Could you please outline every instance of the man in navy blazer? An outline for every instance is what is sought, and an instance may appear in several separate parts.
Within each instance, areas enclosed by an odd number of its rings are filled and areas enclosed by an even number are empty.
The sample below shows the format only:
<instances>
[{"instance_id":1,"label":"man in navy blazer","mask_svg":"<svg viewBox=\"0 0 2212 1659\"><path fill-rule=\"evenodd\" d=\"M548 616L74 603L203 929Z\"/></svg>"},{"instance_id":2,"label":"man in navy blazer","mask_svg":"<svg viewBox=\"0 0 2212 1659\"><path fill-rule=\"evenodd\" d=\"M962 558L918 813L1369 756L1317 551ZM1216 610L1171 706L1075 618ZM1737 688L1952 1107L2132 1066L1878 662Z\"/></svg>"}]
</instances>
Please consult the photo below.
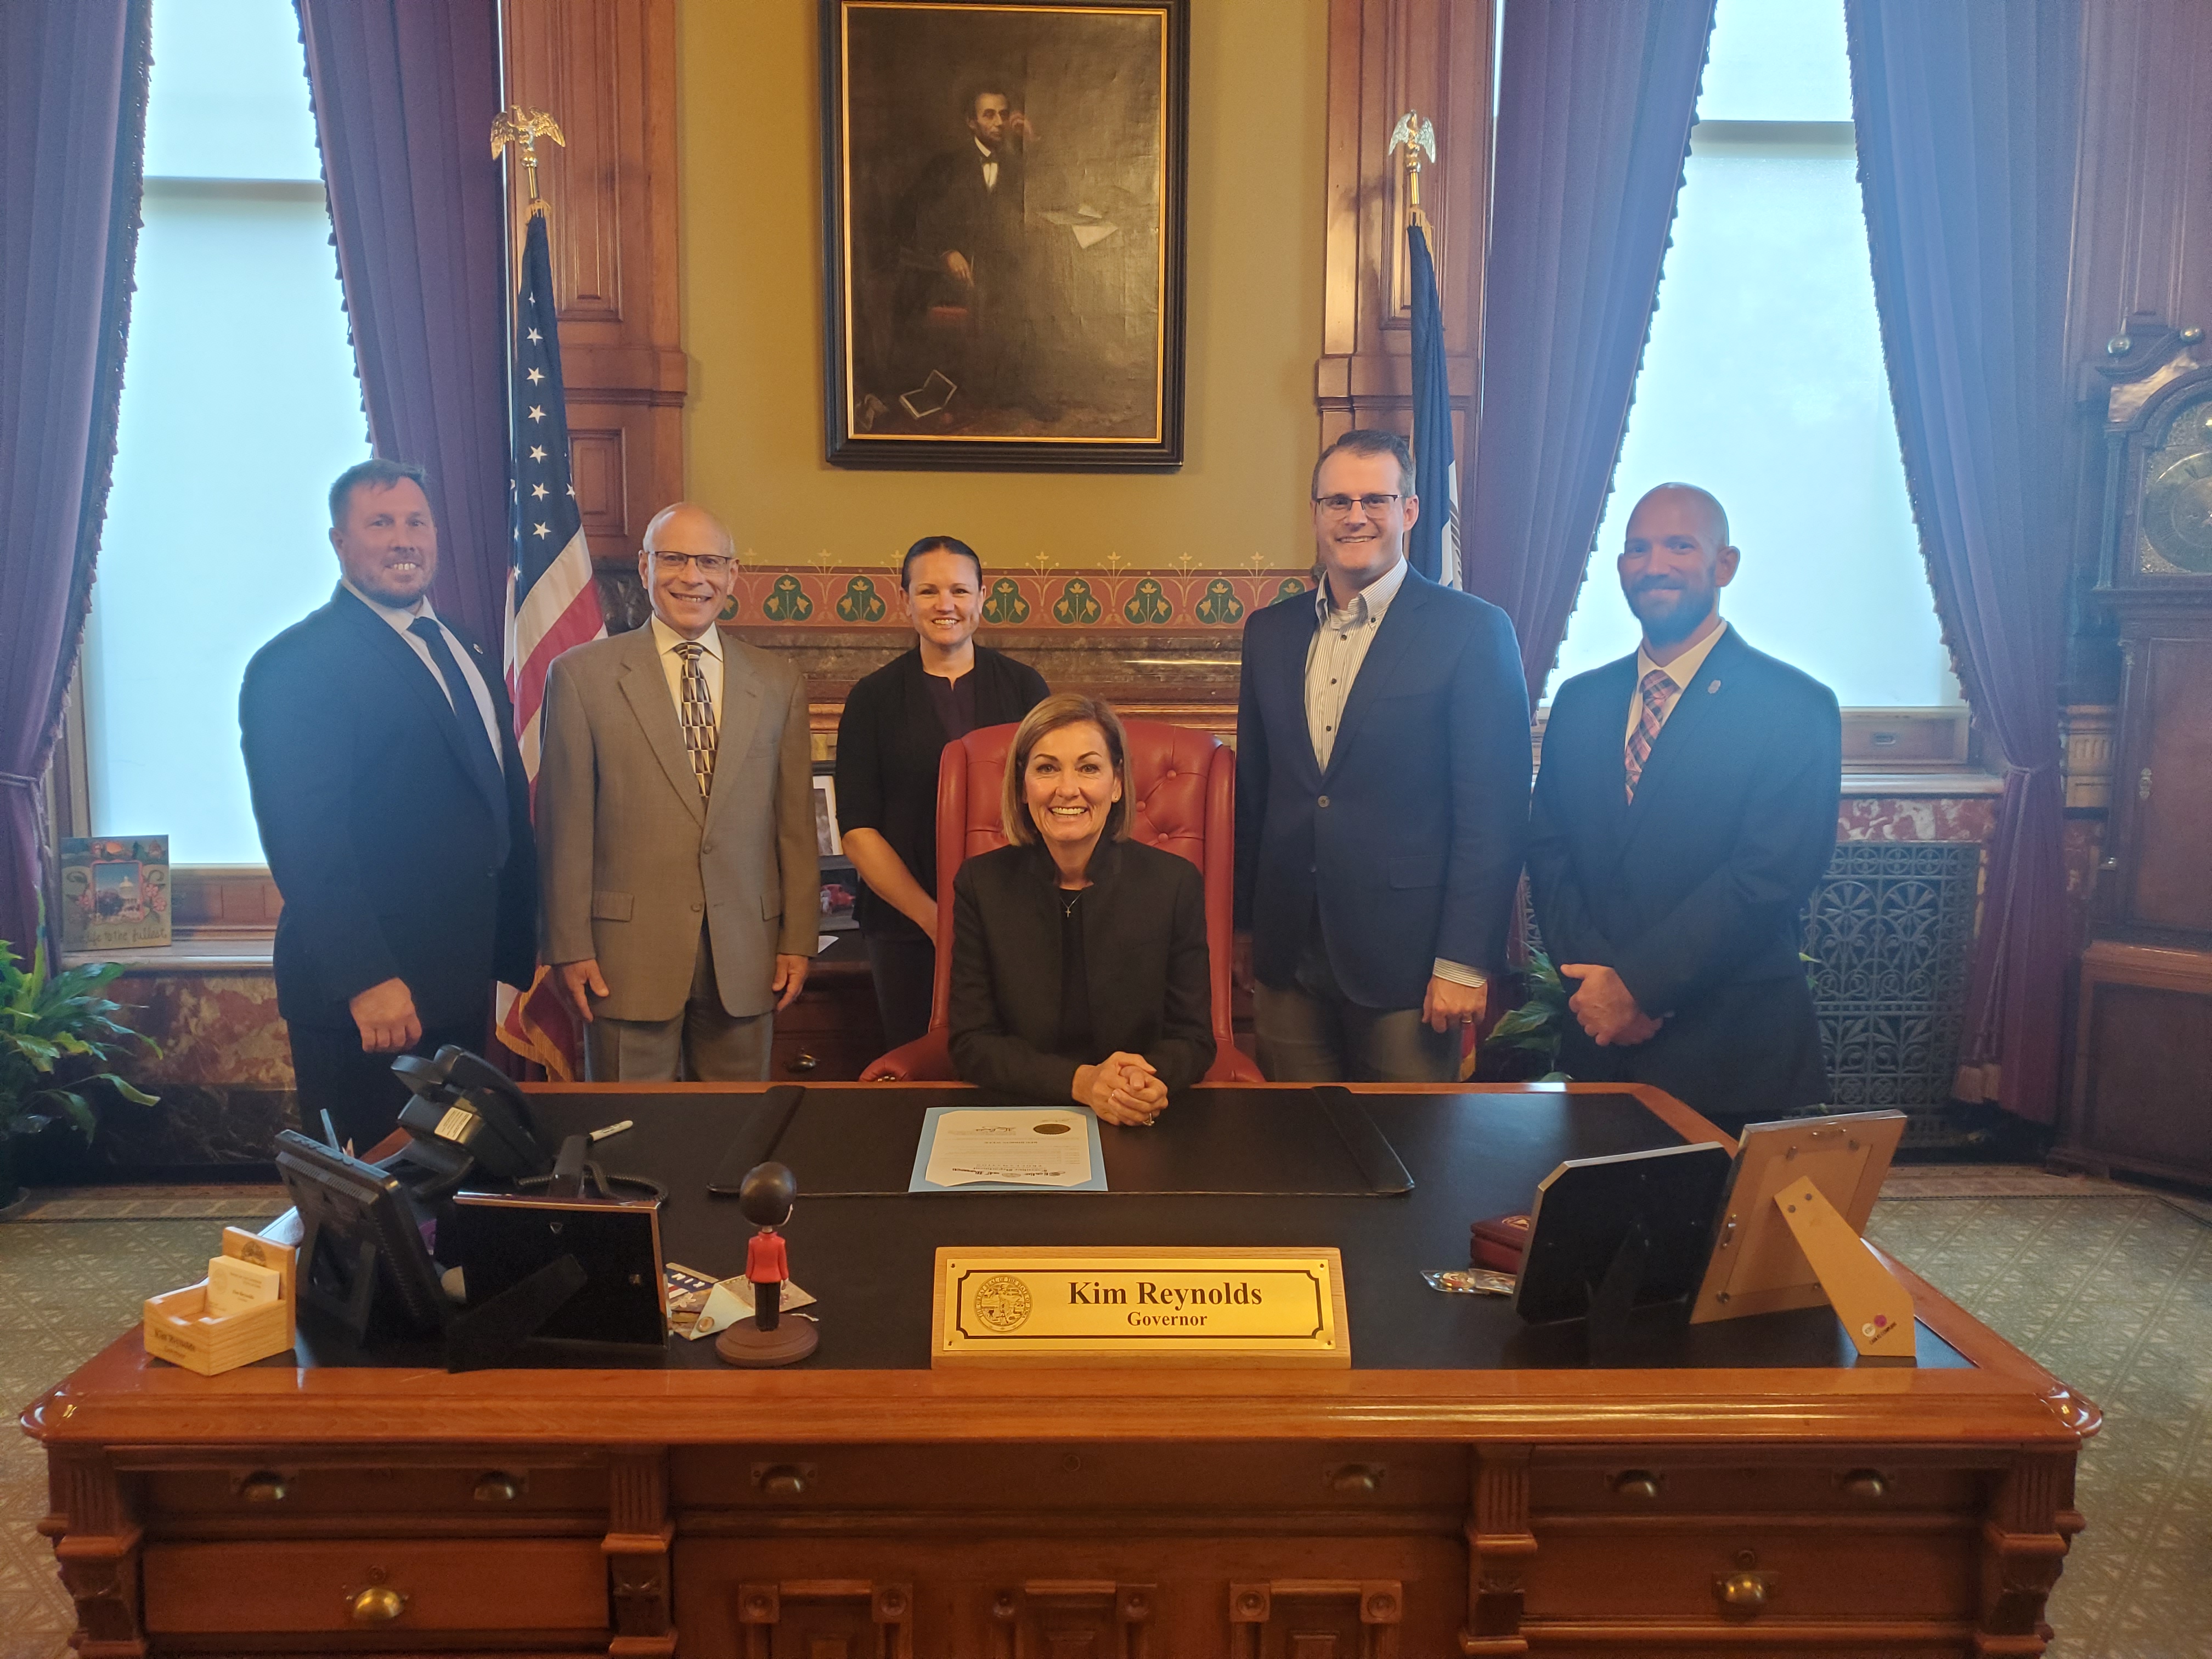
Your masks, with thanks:
<instances>
[{"instance_id":1,"label":"man in navy blazer","mask_svg":"<svg viewBox=\"0 0 2212 1659\"><path fill-rule=\"evenodd\" d=\"M1534 795L1528 864L1536 921L1563 977L1577 984L1558 1064L1577 1080L1643 1082L1664 1089L1725 1128L1827 1098L1821 1040L1799 946L1801 912L1833 854L1840 780L1841 725L1834 695L1808 675L1753 649L1718 616L1717 597L1740 562L1718 501L1694 486L1664 483L1645 495L1631 516L1618 566L1622 587L1644 631L1638 653L1569 680L1554 696Z\"/></svg>"},{"instance_id":2,"label":"man in navy blazer","mask_svg":"<svg viewBox=\"0 0 2212 1659\"><path fill-rule=\"evenodd\" d=\"M1528 710L1517 643L1509 618L1486 601L1425 580L1406 565L1405 533L1419 516L1412 458L1403 440L1388 432L1354 430L1336 440L1316 464L1311 493L1322 583L1314 594L1257 611L1245 626L1240 685L1236 904L1240 972L1253 983L1259 1064L1272 1080L1446 1081L1456 1075L1461 1024L1484 1018L1490 978L1503 970L1514 894L1522 863L1529 775Z\"/></svg>"},{"instance_id":3,"label":"man in navy blazer","mask_svg":"<svg viewBox=\"0 0 2212 1659\"><path fill-rule=\"evenodd\" d=\"M319 1133L324 1109L359 1152L390 1133L408 1091L389 1069L394 1055L453 1042L480 1050L486 1041L493 979L527 986L534 962L535 862L526 787L497 664L434 614L427 595L437 567L436 532L418 467L374 459L343 472L331 489L331 538L343 578L330 602L264 646L247 665L239 702L242 744L261 844L283 902L273 959L280 1012L289 1025L302 1124Z\"/></svg>"}]
</instances>

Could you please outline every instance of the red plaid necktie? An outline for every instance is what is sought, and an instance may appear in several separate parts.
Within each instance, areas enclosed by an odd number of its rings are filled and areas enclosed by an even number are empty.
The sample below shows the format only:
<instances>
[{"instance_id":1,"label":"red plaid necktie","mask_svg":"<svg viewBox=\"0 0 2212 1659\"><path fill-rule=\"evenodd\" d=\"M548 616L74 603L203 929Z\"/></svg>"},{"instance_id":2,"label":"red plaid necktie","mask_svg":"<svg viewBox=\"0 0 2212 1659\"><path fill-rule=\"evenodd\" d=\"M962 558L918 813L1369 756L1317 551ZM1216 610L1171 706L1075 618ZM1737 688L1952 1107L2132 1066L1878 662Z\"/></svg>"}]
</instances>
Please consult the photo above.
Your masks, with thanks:
<instances>
[{"instance_id":1,"label":"red plaid necktie","mask_svg":"<svg viewBox=\"0 0 2212 1659\"><path fill-rule=\"evenodd\" d=\"M1637 785L1663 721L1667 708L1679 689L1663 671L1654 669L1643 678L1639 688L1642 707L1639 722L1627 741L1625 760L1626 798L1632 802Z\"/></svg>"}]
</instances>

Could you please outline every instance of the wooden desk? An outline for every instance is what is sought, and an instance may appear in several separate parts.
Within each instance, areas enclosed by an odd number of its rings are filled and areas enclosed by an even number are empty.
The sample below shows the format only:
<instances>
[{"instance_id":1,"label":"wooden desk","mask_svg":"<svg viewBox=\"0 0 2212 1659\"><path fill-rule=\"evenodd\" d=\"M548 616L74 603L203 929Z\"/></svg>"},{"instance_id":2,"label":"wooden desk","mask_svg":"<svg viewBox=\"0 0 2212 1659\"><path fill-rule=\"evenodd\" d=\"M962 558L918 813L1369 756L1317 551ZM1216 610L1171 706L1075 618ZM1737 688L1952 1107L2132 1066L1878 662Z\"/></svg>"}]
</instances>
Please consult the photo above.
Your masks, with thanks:
<instances>
[{"instance_id":1,"label":"wooden desk","mask_svg":"<svg viewBox=\"0 0 2212 1659\"><path fill-rule=\"evenodd\" d=\"M776 1656L1389 1656L2037 1655L2043 1606L2074 1532L2073 1467L2097 1411L1909 1273L1931 1363L1917 1370L1774 1364L1748 1321L1722 1328L1752 1360L1718 1367L1688 1353L1662 1370L1388 1368L1373 1355L1440 1338L1377 1329L1401 1265L1351 1281L1351 1371L958 1371L813 1365L781 1374L726 1371L683 1344L667 1369L448 1373L404 1366L256 1366L207 1380L147 1360L133 1332L27 1409L23 1426L47 1446L54 1512L45 1524L80 1610L83 1654L406 1650ZM1348 1269L1374 1227L1404 1228L1409 1251L1431 1251L1462 1194L1476 1216L1492 1176L1436 1168L1431 1138L1397 1132L1380 1100L1373 1111L1422 1186L1406 1200L1341 1199ZM794 1274L823 1297L824 1352L880 1340L832 1199L803 1200L791 1234ZM1103 1229L1175 1204L1182 1231L1235 1231L1280 1200L1014 1196L1013 1205L1090 1203ZM1392 1091L1404 1121L1563 1112L1557 1091ZM871 1243L902 1284L935 1238L993 1199L850 1200L911 1206L912 1235ZM1709 1138L1704 1123L1668 1097L1643 1092L1653 1142ZM1435 1297L1433 1319L1468 1333L1504 1331L1497 1303ZM605 1113L589 1091L546 1091L548 1119ZM1518 1184L1523 1172L1500 1153L1495 1179Z\"/></svg>"}]
</instances>

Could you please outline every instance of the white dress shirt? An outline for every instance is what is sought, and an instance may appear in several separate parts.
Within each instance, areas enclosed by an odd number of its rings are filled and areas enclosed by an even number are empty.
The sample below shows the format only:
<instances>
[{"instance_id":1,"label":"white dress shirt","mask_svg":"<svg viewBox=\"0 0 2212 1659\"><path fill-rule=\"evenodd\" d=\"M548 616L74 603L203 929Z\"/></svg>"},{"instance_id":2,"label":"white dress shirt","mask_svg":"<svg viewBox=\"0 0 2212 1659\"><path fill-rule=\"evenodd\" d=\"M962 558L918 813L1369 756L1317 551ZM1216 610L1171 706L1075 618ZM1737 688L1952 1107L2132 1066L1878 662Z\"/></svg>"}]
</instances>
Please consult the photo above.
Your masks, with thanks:
<instances>
[{"instance_id":1,"label":"white dress shirt","mask_svg":"<svg viewBox=\"0 0 2212 1659\"><path fill-rule=\"evenodd\" d=\"M1642 718L1641 687L1645 677L1655 669L1665 673L1676 688L1676 695L1668 699L1659 715L1661 730L1700 671L1708 655L1727 629L1724 621L1709 635L1678 655L1670 664L1657 664L1650 656L1648 645L1639 645L1635 686L1632 690L1624 740L1624 751L1633 737Z\"/></svg>"},{"instance_id":2,"label":"white dress shirt","mask_svg":"<svg viewBox=\"0 0 2212 1659\"><path fill-rule=\"evenodd\" d=\"M655 615L649 621L666 684L680 721L684 699L683 686L684 659L675 647L687 641ZM696 642L703 647L699 664L718 732L721 720L724 679L724 659L719 627L711 625Z\"/></svg>"},{"instance_id":3,"label":"white dress shirt","mask_svg":"<svg viewBox=\"0 0 2212 1659\"><path fill-rule=\"evenodd\" d=\"M979 139L974 139L975 145L982 158L982 178L987 192L994 191L1000 172L1000 163L994 153Z\"/></svg>"},{"instance_id":4,"label":"white dress shirt","mask_svg":"<svg viewBox=\"0 0 2212 1659\"><path fill-rule=\"evenodd\" d=\"M396 607L379 601L346 580L340 584L398 634L430 674L432 680L453 707L451 692L425 641L410 629L413 622L425 617L435 621L469 686L495 759L503 762L503 746L493 699L473 659L475 654L435 616L427 595L409 607Z\"/></svg>"},{"instance_id":5,"label":"white dress shirt","mask_svg":"<svg viewBox=\"0 0 2212 1659\"><path fill-rule=\"evenodd\" d=\"M1315 604L1320 624L1309 649L1305 678L1305 706L1310 741L1319 767L1326 772L1348 697L1390 605L1402 587L1407 567L1402 556L1389 571L1360 591L1347 607L1334 606L1326 577L1318 586ZM1486 975L1474 968L1439 957L1433 960L1432 975L1473 988L1487 985Z\"/></svg>"},{"instance_id":6,"label":"white dress shirt","mask_svg":"<svg viewBox=\"0 0 2212 1659\"><path fill-rule=\"evenodd\" d=\"M1305 678L1305 705L1310 736L1318 766L1326 772L1346 702L1388 609L1402 586L1407 566L1402 557L1389 571L1355 595L1349 607L1334 607L1326 577L1318 586L1315 604L1320 624L1309 650Z\"/></svg>"}]
</instances>

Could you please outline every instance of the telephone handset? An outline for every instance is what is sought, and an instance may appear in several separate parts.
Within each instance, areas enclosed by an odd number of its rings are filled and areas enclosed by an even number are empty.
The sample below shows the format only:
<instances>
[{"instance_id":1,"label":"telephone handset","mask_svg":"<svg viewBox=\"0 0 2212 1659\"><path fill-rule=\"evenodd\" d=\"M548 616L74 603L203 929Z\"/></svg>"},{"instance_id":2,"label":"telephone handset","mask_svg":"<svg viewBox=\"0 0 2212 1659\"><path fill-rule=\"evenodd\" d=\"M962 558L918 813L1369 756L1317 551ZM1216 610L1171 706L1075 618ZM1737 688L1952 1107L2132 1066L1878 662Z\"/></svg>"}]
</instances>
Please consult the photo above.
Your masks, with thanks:
<instances>
[{"instance_id":1,"label":"telephone handset","mask_svg":"<svg viewBox=\"0 0 2212 1659\"><path fill-rule=\"evenodd\" d=\"M477 1170L492 1179L513 1182L550 1175L556 1161L524 1097L511 1079L486 1060L451 1043L429 1060L402 1054L392 1066L413 1095L399 1113L399 1123L410 1135L410 1145L386 1163L421 1170L423 1179L410 1181L410 1189L420 1200L450 1194Z\"/></svg>"}]
</instances>

